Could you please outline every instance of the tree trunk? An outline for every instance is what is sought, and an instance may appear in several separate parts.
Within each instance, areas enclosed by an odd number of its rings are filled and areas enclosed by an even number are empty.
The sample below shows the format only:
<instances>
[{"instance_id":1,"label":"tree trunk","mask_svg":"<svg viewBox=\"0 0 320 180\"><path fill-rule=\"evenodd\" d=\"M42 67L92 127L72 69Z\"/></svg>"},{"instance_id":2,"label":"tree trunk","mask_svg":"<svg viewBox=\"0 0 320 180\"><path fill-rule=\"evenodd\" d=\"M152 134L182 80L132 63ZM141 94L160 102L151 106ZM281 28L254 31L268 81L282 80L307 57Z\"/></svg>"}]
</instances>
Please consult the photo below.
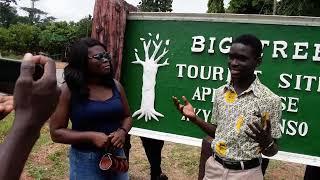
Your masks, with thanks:
<instances>
[{"instance_id":1,"label":"tree trunk","mask_svg":"<svg viewBox=\"0 0 320 180\"><path fill-rule=\"evenodd\" d=\"M143 79L142 92L141 109L147 109L154 110L155 96L156 74L157 76L158 67L156 66L149 66L145 64L143 67Z\"/></svg>"}]
</instances>

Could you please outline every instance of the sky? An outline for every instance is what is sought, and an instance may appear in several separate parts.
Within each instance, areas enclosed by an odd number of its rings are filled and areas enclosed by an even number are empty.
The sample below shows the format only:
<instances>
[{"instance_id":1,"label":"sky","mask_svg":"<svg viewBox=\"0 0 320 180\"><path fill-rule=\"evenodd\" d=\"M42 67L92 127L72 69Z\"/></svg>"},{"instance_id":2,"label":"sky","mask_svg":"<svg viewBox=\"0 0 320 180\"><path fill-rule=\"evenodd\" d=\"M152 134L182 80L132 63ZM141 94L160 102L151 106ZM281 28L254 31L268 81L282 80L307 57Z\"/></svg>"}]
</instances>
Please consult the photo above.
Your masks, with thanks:
<instances>
[{"instance_id":1,"label":"sky","mask_svg":"<svg viewBox=\"0 0 320 180\"><path fill-rule=\"evenodd\" d=\"M48 16L52 16L56 17L58 21L77 21L93 13L94 4L95 0L40 0L37 2L35 2L35 7L49 13ZM180 13L205 13L207 9L207 4L208 0L173 0L173 12ZM31 7L31 0L18 0L18 13L21 15L27 15L23 11L19 10L19 7ZM141 0L125 0L129 3L136 6ZM230 0L224 0L225 6Z\"/></svg>"}]
</instances>

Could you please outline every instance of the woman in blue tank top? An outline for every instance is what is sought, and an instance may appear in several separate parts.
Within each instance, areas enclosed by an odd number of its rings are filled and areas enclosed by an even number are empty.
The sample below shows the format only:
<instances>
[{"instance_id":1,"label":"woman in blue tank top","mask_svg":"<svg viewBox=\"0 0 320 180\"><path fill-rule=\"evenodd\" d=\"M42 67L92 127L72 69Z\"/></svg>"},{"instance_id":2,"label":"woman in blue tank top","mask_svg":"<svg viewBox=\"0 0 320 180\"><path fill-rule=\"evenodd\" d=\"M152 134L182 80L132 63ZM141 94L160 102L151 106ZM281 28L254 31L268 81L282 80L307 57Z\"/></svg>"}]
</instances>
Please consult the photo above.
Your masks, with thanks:
<instances>
[{"instance_id":1,"label":"woman in blue tank top","mask_svg":"<svg viewBox=\"0 0 320 180\"><path fill-rule=\"evenodd\" d=\"M110 57L105 50L105 46L98 41L90 38L85 38L73 44L70 50L69 62L64 71L65 82L61 87L62 92L60 98L59 103L54 114L50 117L50 130L52 141L71 145L69 156L70 162L70 179L73 180L77 179L82 180L100 179L125 180L129 179L128 172L124 173L115 172L111 170L104 171L99 168L99 163L101 158L105 153L107 148L113 147L115 155L124 156L123 146L125 141L125 136L132 126L132 121L129 107L124 90L119 82L113 79L113 74ZM68 128L69 118L72 125L71 129Z\"/></svg>"}]
</instances>

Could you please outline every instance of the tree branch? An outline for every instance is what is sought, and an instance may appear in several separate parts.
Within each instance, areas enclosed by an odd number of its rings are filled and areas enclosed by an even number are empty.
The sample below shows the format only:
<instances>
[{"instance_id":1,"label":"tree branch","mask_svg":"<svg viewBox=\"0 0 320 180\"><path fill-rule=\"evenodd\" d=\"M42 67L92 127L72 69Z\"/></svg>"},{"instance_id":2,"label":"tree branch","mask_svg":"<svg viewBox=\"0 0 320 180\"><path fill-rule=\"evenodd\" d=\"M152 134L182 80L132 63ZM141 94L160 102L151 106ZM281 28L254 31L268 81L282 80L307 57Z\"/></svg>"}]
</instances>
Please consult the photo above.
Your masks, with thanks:
<instances>
[{"instance_id":1,"label":"tree branch","mask_svg":"<svg viewBox=\"0 0 320 180\"><path fill-rule=\"evenodd\" d=\"M170 58L167 58L164 63L160 64L157 64L158 67L169 65L168 60Z\"/></svg>"},{"instance_id":2,"label":"tree branch","mask_svg":"<svg viewBox=\"0 0 320 180\"><path fill-rule=\"evenodd\" d=\"M162 53L155 61L157 64L169 51L169 49L168 51L165 47Z\"/></svg>"},{"instance_id":3,"label":"tree branch","mask_svg":"<svg viewBox=\"0 0 320 180\"><path fill-rule=\"evenodd\" d=\"M153 60L155 59L155 57L157 54L161 46L163 41L161 40L158 45L157 43L156 45L155 41L152 41L155 48L154 52L150 59Z\"/></svg>"},{"instance_id":4,"label":"tree branch","mask_svg":"<svg viewBox=\"0 0 320 180\"><path fill-rule=\"evenodd\" d=\"M136 51L135 53L136 61L131 62L134 64L139 64L144 65L144 61L141 61L141 60L138 55Z\"/></svg>"}]
</instances>

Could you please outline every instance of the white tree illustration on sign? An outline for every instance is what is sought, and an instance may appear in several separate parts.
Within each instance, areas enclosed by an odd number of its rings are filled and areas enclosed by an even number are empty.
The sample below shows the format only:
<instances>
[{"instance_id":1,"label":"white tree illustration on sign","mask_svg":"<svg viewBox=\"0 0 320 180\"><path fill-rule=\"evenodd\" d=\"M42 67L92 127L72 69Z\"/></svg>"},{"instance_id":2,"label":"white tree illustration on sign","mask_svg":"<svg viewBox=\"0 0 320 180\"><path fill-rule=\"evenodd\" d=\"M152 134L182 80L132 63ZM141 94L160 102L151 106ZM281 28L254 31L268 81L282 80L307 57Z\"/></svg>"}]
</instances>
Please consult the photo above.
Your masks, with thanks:
<instances>
[{"instance_id":1,"label":"white tree illustration on sign","mask_svg":"<svg viewBox=\"0 0 320 180\"><path fill-rule=\"evenodd\" d=\"M143 69L143 75L142 96L140 109L134 112L132 116L134 117L138 115L138 119L144 117L146 122L149 120L154 119L157 121L159 121L157 116L164 117L162 114L156 111L154 106L155 102L155 93L156 77L159 66L160 67L169 65L168 60L170 58L166 58L163 63L159 63L165 56L169 51L166 46L169 46L170 40L165 40L165 43L163 43L163 40L159 40L159 33L155 37L150 33L148 33L149 37L148 36L149 40L143 39L145 38L140 38L143 44L144 50L144 61L141 60L138 54L138 50L134 48L136 61L131 62L133 63L142 65ZM163 49L161 54L157 55L160 49ZM153 50L152 54L150 57L149 52ZM153 45L153 48L150 46ZM164 48L161 47L164 45Z\"/></svg>"}]
</instances>

